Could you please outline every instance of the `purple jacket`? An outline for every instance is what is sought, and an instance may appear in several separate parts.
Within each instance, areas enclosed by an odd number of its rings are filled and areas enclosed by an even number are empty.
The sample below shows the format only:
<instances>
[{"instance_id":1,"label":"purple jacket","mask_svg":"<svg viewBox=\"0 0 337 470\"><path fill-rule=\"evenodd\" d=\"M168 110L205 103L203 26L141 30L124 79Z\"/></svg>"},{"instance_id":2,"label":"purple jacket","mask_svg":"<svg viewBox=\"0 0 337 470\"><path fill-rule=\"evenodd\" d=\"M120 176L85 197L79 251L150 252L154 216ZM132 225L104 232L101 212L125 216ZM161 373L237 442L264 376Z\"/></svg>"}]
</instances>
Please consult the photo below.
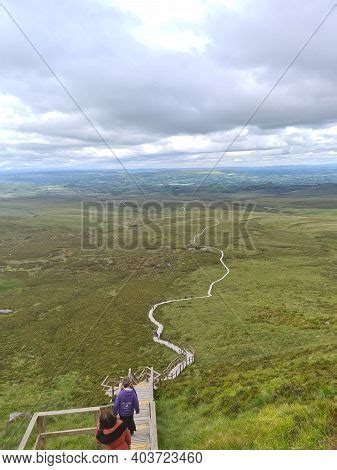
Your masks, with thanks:
<instances>
[{"instance_id":1,"label":"purple jacket","mask_svg":"<svg viewBox=\"0 0 337 470\"><path fill-rule=\"evenodd\" d=\"M115 415L119 414L122 417L129 416L135 413L133 412L139 413L139 403L137 395L134 389L122 389L118 394L115 400L114 405L114 413Z\"/></svg>"}]
</instances>

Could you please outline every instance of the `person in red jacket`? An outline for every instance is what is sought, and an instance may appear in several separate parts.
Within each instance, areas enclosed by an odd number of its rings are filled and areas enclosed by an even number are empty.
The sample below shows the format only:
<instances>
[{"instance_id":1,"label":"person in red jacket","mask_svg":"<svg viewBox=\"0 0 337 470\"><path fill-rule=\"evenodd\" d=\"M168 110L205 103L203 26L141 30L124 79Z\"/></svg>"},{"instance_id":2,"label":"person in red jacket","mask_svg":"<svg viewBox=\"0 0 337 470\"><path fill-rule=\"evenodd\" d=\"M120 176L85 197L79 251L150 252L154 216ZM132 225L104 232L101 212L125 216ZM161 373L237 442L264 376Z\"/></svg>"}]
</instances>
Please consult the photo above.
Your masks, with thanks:
<instances>
[{"instance_id":1,"label":"person in red jacket","mask_svg":"<svg viewBox=\"0 0 337 470\"><path fill-rule=\"evenodd\" d=\"M102 408L99 423L96 434L96 441L104 446L105 450L129 450L131 446L131 436L130 432L128 428L128 423L121 420L114 416L108 408Z\"/></svg>"}]
</instances>

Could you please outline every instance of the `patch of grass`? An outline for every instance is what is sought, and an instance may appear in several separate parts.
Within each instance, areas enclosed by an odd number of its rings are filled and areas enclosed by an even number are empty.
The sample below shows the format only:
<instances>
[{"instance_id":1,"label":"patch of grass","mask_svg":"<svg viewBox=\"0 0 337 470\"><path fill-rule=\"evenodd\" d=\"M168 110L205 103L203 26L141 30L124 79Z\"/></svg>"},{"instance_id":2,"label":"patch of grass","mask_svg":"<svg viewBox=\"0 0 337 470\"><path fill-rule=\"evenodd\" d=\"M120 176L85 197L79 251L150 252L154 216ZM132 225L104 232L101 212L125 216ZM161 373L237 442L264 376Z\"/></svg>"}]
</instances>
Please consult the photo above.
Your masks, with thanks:
<instances>
[{"instance_id":1,"label":"patch of grass","mask_svg":"<svg viewBox=\"0 0 337 470\"><path fill-rule=\"evenodd\" d=\"M308 216L305 211L294 214L255 214L250 226L256 245L255 251L239 254L227 249L225 259L231 273L223 283L215 286L212 299L196 300L187 304L165 306L160 312L161 321L166 325L166 335L186 344L192 344L196 351L196 363L173 383L167 384L157 393L159 439L161 448L250 449L283 449L330 448L336 445L334 427L336 420L334 370L336 359L336 308L337 298L334 287L336 280L336 239L318 237L321 232L335 225L335 212L318 211ZM191 294L206 292L210 278L215 280L221 271L215 254L209 266L196 269L185 278L184 284Z\"/></svg>"},{"instance_id":2,"label":"patch of grass","mask_svg":"<svg viewBox=\"0 0 337 470\"><path fill-rule=\"evenodd\" d=\"M336 309L337 243L334 237L336 209L331 207L331 197L266 195L248 192L235 195L241 198L256 197L257 205L248 228L256 249L248 250L240 249L238 235L234 234L225 247L225 260L231 271L225 282L215 285L213 298L163 307L155 314L165 325L164 334L179 344L190 344L196 349L196 363L173 382L167 383L157 391L158 425L161 448L330 448L335 446L332 378L335 358L336 332L335 313ZM16 411L30 413L35 411L98 405L107 402L99 384L106 375L121 376L131 367L135 369L150 364L160 371L175 355L153 342L147 313L151 305L159 300L206 293L210 281L221 274L217 254L184 248L184 224L180 215L174 218L173 226L162 220L165 244L159 250L123 250L119 249L82 251L80 244L81 216L79 200L52 196L27 200L12 196L2 201L0 236L0 299L2 308L12 308L16 315L2 318L0 333L0 364L2 375L0 390L0 448L16 448L29 419L7 424L9 413ZM91 436L50 441L49 448L96 448ZM92 424L92 417L83 416L75 423L64 419L47 423L54 429ZM217 228L225 244L230 227L228 221ZM136 228L111 228L111 236L127 234ZM202 220L187 229L189 240L202 224ZM169 238L173 241L173 249L167 248Z\"/></svg>"}]
</instances>

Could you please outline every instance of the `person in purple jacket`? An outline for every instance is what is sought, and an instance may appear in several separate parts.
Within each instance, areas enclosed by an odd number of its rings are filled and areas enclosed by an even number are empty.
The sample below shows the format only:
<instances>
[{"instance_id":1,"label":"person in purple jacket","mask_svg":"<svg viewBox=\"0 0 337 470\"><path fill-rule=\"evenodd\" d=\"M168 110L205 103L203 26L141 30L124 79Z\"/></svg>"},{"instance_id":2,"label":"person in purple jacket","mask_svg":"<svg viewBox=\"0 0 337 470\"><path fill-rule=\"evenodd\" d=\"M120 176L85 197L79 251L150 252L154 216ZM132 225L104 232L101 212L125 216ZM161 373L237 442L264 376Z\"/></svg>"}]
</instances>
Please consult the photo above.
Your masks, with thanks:
<instances>
[{"instance_id":1,"label":"person in purple jacket","mask_svg":"<svg viewBox=\"0 0 337 470\"><path fill-rule=\"evenodd\" d=\"M119 414L121 421L128 421L128 427L130 432L132 436L136 430L136 426L134 420L134 411L138 415L140 411L139 406L139 402L137 394L135 390L132 386L132 383L129 377L125 377L122 382L122 389L118 394L115 400L114 405L114 415L116 416Z\"/></svg>"}]
</instances>

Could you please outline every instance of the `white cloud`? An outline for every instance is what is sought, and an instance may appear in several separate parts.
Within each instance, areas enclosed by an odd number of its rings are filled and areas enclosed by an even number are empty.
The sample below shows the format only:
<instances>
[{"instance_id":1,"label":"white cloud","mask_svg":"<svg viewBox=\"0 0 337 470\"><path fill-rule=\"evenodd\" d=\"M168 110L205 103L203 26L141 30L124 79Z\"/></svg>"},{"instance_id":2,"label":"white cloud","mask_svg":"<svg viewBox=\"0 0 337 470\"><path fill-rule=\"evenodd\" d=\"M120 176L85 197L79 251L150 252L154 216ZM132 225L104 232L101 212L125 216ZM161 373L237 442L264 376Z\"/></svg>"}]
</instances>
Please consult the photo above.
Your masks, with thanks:
<instances>
[{"instance_id":1,"label":"white cloud","mask_svg":"<svg viewBox=\"0 0 337 470\"><path fill-rule=\"evenodd\" d=\"M286 0L235 1L231 0L78 0L49 3L33 0L29 8L20 0L12 0L10 7L12 13L121 159L130 167L208 166L215 162L231 142L244 122L271 86L330 5L329 0L302 5ZM111 153L102 143L94 130L74 105L9 19L0 15L0 48L2 72L0 80L0 166L5 167L31 166L84 167L119 167ZM250 128L245 129L225 157L223 163L261 164L266 161L273 163L299 161L320 162L336 157L337 127L335 110L337 106L337 67L332 46L335 36L334 23L331 18L257 113Z\"/></svg>"},{"instance_id":2,"label":"white cloud","mask_svg":"<svg viewBox=\"0 0 337 470\"><path fill-rule=\"evenodd\" d=\"M112 0L109 3L118 8L125 13L129 13L136 22L129 19L127 22L129 30L137 40L147 46L157 49L171 50L184 52L195 51L203 51L208 44L209 40L205 33L195 29L196 25L200 26L206 17L206 3L199 0L160 0L147 0L143 1L131 0Z\"/></svg>"}]
</instances>

